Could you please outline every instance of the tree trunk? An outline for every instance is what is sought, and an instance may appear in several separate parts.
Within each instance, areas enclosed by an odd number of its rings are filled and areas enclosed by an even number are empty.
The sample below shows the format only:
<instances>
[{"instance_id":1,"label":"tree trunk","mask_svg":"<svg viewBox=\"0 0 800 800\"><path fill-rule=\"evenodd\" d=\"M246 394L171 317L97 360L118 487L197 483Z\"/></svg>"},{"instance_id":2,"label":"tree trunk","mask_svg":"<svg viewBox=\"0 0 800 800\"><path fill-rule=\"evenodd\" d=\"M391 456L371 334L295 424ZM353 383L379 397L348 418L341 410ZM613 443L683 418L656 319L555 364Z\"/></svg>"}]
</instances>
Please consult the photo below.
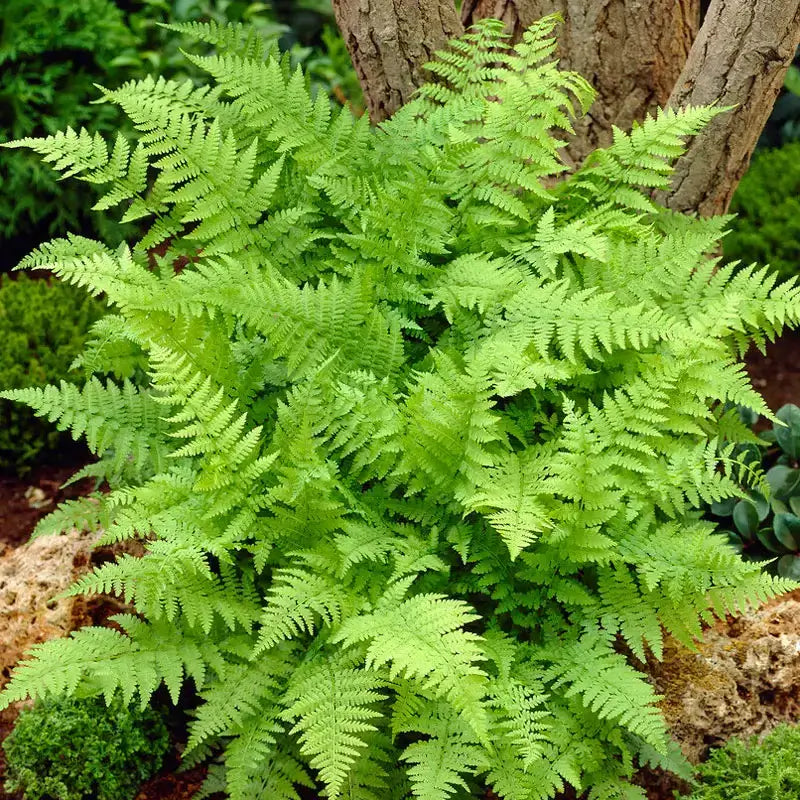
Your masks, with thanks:
<instances>
[{"instance_id":1,"label":"tree trunk","mask_svg":"<svg viewBox=\"0 0 800 800\"><path fill-rule=\"evenodd\" d=\"M736 188L749 163L750 156L769 116L800 39L800 0L712 0L701 30L669 100L671 107L717 103L724 106L737 105L734 111L718 116L704 133L693 140L687 153L678 163L671 191L658 195L659 200L675 210L696 211L705 216L726 212Z\"/></svg>"},{"instance_id":2,"label":"tree trunk","mask_svg":"<svg viewBox=\"0 0 800 800\"><path fill-rule=\"evenodd\" d=\"M587 116L576 122L576 137L567 149L567 162L580 163L590 151L611 141L612 125L625 129L657 106L718 103L738 106L735 111L715 119L708 131L696 138L678 166L673 188L658 198L673 209L710 214L724 212L745 169L778 92L800 36L800 0L712 0L698 34L701 0L463 0L462 18L465 25L490 15L504 20L516 38L530 23L546 14L559 11L566 21L560 37L561 66L579 72L594 85L599 97ZM425 78L423 65L454 36L464 30L452 0L333 0L336 18L356 68L373 122L384 120L409 99Z\"/></svg>"},{"instance_id":3,"label":"tree trunk","mask_svg":"<svg viewBox=\"0 0 800 800\"><path fill-rule=\"evenodd\" d=\"M634 121L641 121L647 112L666 104L685 63L699 26L700 0L515 0L463 0L462 17L465 27L482 18L495 17L504 20L516 39L533 22L547 14L559 12L564 19L564 26L559 31L560 66L581 74L590 81L597 93L597 98L587 116L575 121L576 136L567 148L568 160L573 164L580 163L595 147L610 145L613 125L627 130Z\"/></svg>"},{"instance_id":4,"label":"tree trunk","mask_svg":"<svg viewBox=\"0 0 800 800\"><path fill-rule=\"evenodd\" d=\"M446 47L448 41L463 32L453 0L334 0L333 7L337 23L342 33L364 93L370 120L377 123L387 118L411 98L414 92L425 80L423 65L432 60L435 52Z\"/></svg>"}]
</instances>

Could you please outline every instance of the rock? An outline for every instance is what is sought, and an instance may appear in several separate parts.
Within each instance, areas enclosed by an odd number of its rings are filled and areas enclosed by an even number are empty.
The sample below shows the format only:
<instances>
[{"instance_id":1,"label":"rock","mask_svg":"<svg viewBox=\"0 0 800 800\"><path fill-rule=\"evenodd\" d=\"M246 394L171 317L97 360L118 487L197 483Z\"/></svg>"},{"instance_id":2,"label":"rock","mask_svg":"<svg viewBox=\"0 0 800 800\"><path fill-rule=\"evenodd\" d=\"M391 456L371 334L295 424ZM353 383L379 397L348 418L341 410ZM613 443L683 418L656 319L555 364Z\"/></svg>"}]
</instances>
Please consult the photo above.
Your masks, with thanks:
<instances>
[{"instance_id":1,"label":"rock","mask_svg":"<svg viewBox=\"0 0 800 800\"><path fill-rule=\"evenodd\" d=\"M670 639L666 642L663 662L650 664L650 671L657 691L664 696L661 705L674 736L689 759L696 763L704 757L710 747L719 745L734 735L744 737L767 732L780 722L796 722L800 716L800 590L796 590L740 617L720 621L707 632L696 653Z\"/></svg>"},{"instance_id":2,"label":"rock","mask_svg":"<svg viewBox=\"0 0 800 800\"><path fill-rule=\"evenodd\" d=\"M84 611L76 612L76 598L53 599L69 587L79 572L85 572L91 560L91 548L96 535L74 531L58 536L43 536L15 549L10 549L0 556L0 687L6 682L12 669L31 645L55 637L62 637L83 623Z\"/></svg>"}]
</instances>

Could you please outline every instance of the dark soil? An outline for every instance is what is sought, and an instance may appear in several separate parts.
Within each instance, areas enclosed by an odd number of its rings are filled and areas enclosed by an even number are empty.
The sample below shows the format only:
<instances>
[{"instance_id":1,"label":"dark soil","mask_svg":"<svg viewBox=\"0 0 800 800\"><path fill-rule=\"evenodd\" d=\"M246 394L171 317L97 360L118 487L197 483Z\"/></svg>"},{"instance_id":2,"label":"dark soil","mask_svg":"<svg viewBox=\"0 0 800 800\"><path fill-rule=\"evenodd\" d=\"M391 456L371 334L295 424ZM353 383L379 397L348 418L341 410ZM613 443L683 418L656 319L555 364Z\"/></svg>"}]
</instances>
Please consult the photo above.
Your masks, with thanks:
<instances>
[{"instance_id":1,"label":"dark soil","mask_svg":"<svg viewBox=\"0 0 800 800\"><path fill-rule=\"evenodd\" d=\"M147 782L140 790L134 800L189 800L201 787L206 775L206 767L199 766L182 773L171 772L169 767L159 775Z\"/></svg>"},{"instance_id":2,"label":"dark soil","mask_svg":"<svg viewBox=\"0 0 800 800\"><path fill-rule=\"evenodd\" d=\"M765 356L753 348L746 359L747 369L754 386L763 396L772 410L777 411L783 404L790 403L800 405L800 331L787 331L782 337L768 346Z\"/></svg>"},{"instance_id":3,"label":"dark soil","mask_svg":"<svg viewBox=\"0 0 800 800\"><path fill-rule=\"evenodd\" d=\"M78 470L79 466L41 466L32 470L22 477L0 473L0 553L7 547L16 547L27 541L39 520L45 516L64 500L79 497L93 491L93 481L89 478L63 489L59 488Z\"/></svg>"}]
</instances>

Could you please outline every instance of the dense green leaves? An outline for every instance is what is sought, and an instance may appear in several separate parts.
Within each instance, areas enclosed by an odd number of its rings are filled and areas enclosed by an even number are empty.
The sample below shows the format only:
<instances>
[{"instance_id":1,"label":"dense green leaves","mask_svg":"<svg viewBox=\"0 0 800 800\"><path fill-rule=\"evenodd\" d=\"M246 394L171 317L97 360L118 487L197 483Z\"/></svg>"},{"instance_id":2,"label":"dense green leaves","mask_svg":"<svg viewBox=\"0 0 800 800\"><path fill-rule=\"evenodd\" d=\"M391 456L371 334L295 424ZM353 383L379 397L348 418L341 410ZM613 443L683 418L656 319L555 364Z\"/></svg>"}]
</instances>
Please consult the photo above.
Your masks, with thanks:
<instances>
[{"instance_id":1,"label":"dense green leaves","mask_svg":"<svg viewBox=\"0 0 800 800\"><path fill-rule=\"evenodd\" d=\"M190 746L214 760L208 786L238 800L295 800L297 784L350 800L479 798L489 789L507 800L547 800L569 784L598 798L642 796L624 781L639 761L670 752L652 688L617 649L618 636L640 657L661 654L664 631L690 643L713 614L735 613L790 586L741 560L697 513L701 504L742 500L744 479L763 489L756 469L733 448L754 438L725 404L766 410L735 357L754 339L763 342L799 320L800 290L752 267L735 274L712 259L723 223L678 216L657 207L641 189L666 185L671 161L719 109L665 111L615 140L564 180L558 138L592 94L585 79L556 69L553 17L539 21L513 49L496 20L473 29L431 68L440 78L377 130L309 94L303 75L243 30L191 27L214 51L191 59L211 76L211 87L148 79L105 93L129 115L136 135L107 143L82 130L26 143L77 178L102 185L106 204L150 223L142 238L115 249L74 235L40 246L21 266L47 269L107 300L113 312L99 323L81 360L88 382L13 395L91 442L112 489L93 512L80 503L59 510L42 533L77 519L104 526L103 542L140 538L147 553L101 566L72 591L114 591L135 604L121 631L91 628L36 648L15 672L3 699L78 691L146 700L163 680L174 696L188 677L200 692Z\"/></svg>"},{"instance_id":2,"label":"dense green leaves","mask_svg":"<svg viewBox=\"0 0 800 800\"><path fill-rule=\"evenodd\" d=\"M765 471L765 485L760 490L749 490L746 497L734 503L714 503L709 507L713 516L721 518L731 517L736 533L730 532L731 543L749 560L763 561L767 570L796 581L800 575L800 466L797 459L800 454L800 408L792 404L786 404L776 413L773 427L748 443L738 446L740 460ZM740 408L740 415L749 421L749 414Z\"/></svg>"},{"instance_id":3,"label":"dense green leaves","mask_svg":"<svg viewBox=\"0 0 800 800\"><path fill-rule=\"evenodd\" d=\"M757 151L732 200L730 211L738 216L731 224L731 233L723 239L725 257L729 260L737 260L747 264L755 261L769 265L782 276L787 277L800 274L800 158L800 142L793 141L777 149L766 149Z\"/></svg>"},{"instance_id":4,"label":"dense green leaves","mask_svg":"<svg viewBox=\"0 0 800 800\"><path fill-rule=\"evenodd\" d=\"M3 743L6 760L6 792L21 792L27 800L133 800L140 784L159 769L169 744L167 729L159 713L151 709L141 710L129 708L118 697L108 706L100 699L83 699L60 698L36 703L32 708L22 710L14 728Z\"/></svg>"},{"instance_id":5,"label":"dense green leaves","mask_svg":"<svg viewBox=\"0 0 800 800\"><path fill-rule=\"evenodd\" d=\"M784 724L777 727L760 740L755 735L748 741L733 738L723 747L713 750L708 760L700 766L695 789L690 796L691 800L727 800L731 798L769 798L773 800L793 800L800 791L800 770L797 765L796 755L800 742L800 729Z\"/></svg>"},{"instance_id":6,"label":"dense green leaves","mask_svg":"<svg viewBox=\"0 0 800 800\"><path fill-rule=\"evenodd\" d=\"M0 338L3 344L0 350L0 388L7 391L30 387L40 387L80 375L70 368L86 342L90 325L102 315L102 304L73 288L55 281L32 280L23 274L15 279L5 276L0 277ZM45 454L52 456L65 444L65 438L44 421L36 419L32 411L1 398L0 403L0 469L23 472ZM44 391L41 387L22 390L31 398ZM86 410L83 406L80 413L86 416ZM12 392L5 397L15 396Z\"/></svg>"}]
</instances>

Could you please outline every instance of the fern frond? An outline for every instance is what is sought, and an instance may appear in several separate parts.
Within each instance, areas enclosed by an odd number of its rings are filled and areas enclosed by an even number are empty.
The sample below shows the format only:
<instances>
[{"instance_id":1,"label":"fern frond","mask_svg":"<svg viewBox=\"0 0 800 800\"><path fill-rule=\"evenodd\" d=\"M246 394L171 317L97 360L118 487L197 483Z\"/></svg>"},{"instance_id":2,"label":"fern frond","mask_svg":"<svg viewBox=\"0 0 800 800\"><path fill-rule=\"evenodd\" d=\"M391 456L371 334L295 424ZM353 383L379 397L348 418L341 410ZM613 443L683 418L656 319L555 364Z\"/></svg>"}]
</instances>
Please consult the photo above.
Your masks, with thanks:
<instances>
[{"instance_id":1,"label":"fern frond","mask_svg":"<svg viewBox=\"0 0 800 800\"><path fill-rule=\"evenodd\" d=\"M43 697L54 694L71 695L79 689L102 693L109 701L118 690L128 703L137 695L143 708L147 705L152 694L163 681L175 703L185 677L191 677L199 687L203 685L208 666L215 667L220 663L219 648L206 638L195 639L177 634L173 628L149 625L134 617L118 615L113 619L121 625L125 633L108 628L87 627L71 634L69 638L52 640L33 646L0 696L2 707L27 697Z\"/></svg>"},{"instance_id":2,"label":"fern frond","mask_svg":"<svg viewBox=\"0 0 800 800\"><path fill-rule=\"evenodd\" d=\"M299 734L302 751L310 757L310 765L318 770L327 792L333 797L339 794L356 759L366 745L363 735L376 729L372 721L381 715L374 707L384 696L380 691L386 684L385 679L370 669L356 668L345 658L321 660L302 669L295 675L284 700L286 707L284 718L295 723L292 732Z\"/></svg>"}]
</instances>

